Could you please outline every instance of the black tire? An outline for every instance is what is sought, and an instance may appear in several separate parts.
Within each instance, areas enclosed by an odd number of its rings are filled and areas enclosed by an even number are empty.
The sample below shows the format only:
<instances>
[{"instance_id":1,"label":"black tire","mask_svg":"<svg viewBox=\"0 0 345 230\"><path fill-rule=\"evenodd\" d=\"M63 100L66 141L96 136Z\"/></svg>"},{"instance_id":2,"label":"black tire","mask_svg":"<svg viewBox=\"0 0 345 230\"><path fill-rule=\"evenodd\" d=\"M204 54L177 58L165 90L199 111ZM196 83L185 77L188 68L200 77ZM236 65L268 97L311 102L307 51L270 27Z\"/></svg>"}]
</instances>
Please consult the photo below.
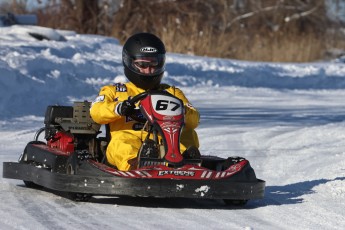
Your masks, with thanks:
<instances>
[{"instance_id":1,"label":"black tire","mask_svg":"<svg viewBox=\"0 0 345 230\"><path fill-rule=\"evenodd\" d=\"M217 166L218 171L223 171L227 169L232 165L236 164L240 161L245 159L241 157L230 157L228 158Z\"/></svg>"},{"instance_id":2,"label":"black tire","mask_svg":"<svg viewBox=\"0 0 345 230\"><path fill-rule=\"evenodd\" d=\"M24 183L26 187L35 189L39 189L43 187L42 186L30 181L23 180Z\"/></svg>"},{"instance_id":3,"label":"black tire","mask_svg":"<svg viewBox=\"0 0 345 230\"><path fill-rule=\"evenodd\" d=\"M77 155L78 154L74 153L68 158L66 168L66 174L70 175L74 175L78 173L78 162ZM68 192L66 195L67 198L74 201L79 202L85 202L89 201L92 197L92 194L91 194Z\"/></svg>"},{"instance_id":4,"label":"black tire","mask_svg":"<svg viewBox=\"0 0 345 230\"><path fill-rule=\"evenodd\" d=\"M79 193L75 193L71 192L67 194L67 198L73 201L80 202L87 202L92 198L92 194Z\"/></svg>"},{"instance_id":5,"label":"black tire","mask_svg":"<svg viewBox=\"0 0 345 230\"><path fill-rule=\"evenodd\" d=\"M71 175L73 175L77 174L78 168L78 163L76 153L74 153L70 155L67 161L66 166L66 174Z\"/></svg>"},{"instance_id":6,"label":"black tire","mask_svg":"<svg viewBox=\"0 0 345 230\"><path fill-rule=\"evenodd\" d=\"M248 200L238 200L224 199L224 201L226 205L237 206L243 206L247 204Z\"/></svg>"},{"instance_id":7,"label":"black tire","mask_svg":"<svg viewBox=\"0 0 345 230\"><path fill-rule=\"evenodd\" d=\"M35 183L31 181L29 181L23 180L24 183L26 187L31 188L38 189L42 188L42 186ZM30 163L27 158L27 149L25 148L22 155L19 160L19 163L30 164ZM36 144L45 145L45 143L41 141L32 141L27 144Z\"/></svg>"}]
</instances>

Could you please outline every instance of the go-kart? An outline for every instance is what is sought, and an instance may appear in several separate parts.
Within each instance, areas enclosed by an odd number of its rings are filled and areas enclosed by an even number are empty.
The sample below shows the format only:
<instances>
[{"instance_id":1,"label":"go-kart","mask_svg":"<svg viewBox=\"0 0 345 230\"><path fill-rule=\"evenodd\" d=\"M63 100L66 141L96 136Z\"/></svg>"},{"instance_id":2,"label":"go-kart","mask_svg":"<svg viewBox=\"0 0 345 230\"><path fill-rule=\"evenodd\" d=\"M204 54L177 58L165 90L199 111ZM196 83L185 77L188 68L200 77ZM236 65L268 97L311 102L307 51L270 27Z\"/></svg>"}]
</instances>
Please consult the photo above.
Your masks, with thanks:
<instances>
[{"instance_id":1,"label":"go-kart","mask_svg":"<svg viewBox=\"0 0 345 230\"><path fill-rule=\"evenodd\" d=\"M241 157L232 157L224 158L213 156L203 156L194 148L189 148L181 155L180 148L180 136L184 123L184 107L182 101L169 93L160 91L147 91L132 98L130 102L139 104L139 109L130 117L136 121L136 125L148 133L138 154L138 168L127 171L121 171L107 162L105 152L110 139L109 129L106 125L105 135L101 135L101 125L95 123L90 116L89 111L91 103L86 101L82 102L75 102L73 106L48 106L45 114L44 127L38 130L33 141L28 143L19 159L19 162L3 162L3 178L22 179L27 187L40 187L69 194L72 199L80 201L86 201L94 195L154 197L174 197L212 199L222 199L227 204L244 205L248 200L264 198L265 182L257 178L253 169L247 160ZM43 132L46 141L40 141L39 137Z\"/></svg>"}]
</instances>

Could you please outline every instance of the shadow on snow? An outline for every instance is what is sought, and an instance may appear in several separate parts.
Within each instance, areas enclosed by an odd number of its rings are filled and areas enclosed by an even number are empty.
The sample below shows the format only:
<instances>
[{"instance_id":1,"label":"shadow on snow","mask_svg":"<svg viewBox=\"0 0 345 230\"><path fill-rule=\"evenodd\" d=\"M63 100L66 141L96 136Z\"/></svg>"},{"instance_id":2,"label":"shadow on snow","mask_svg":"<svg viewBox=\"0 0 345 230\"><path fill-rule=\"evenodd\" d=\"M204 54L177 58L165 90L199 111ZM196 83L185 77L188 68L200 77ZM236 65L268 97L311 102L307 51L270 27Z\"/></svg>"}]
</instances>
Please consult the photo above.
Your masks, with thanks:
<instances>
[{"instance_id":1,"label":"shadow on snow","mask_svg":"<svg viewBox=\"0 0 345 230\"><path fill-rule=\"evenodd\" d=\"M266 206L271 206L290 205L303 203L303 196L313 194L315 193L314 187L334 181L341 181L345 180L345 177L338 177L334 179L322 179L300 182L293 184L278 186L267 186L264 199L260 200L251 200L244 206L227 206L220 200L187 199L181 198L170 198L128 197L96 197L90 200L93 203L106 204L124 206L132 206L156 208L174 208L178 209L182 208L201 209L254 209Z\"/></svg>"},{"instance_id":2,"label":"shadow on snow","mask_svg":"<svg viewBox=\"0 0 345 230\"><path fill-rule=\"evenodd\" d=\"M309 181L299 182L298 183L279 186L267 186L265 192L265 199L255 202L259 206L276 206L283 205L296 204L303 203L303 198L302 196L316 193L315 192L314 187L325 184L329 182L336 181L344 181L345 177L338 177L334 179L321 179Z\"/></svg>"},{"instance_id":3,"label":"shadow on snow","mask_svg":"<svg viewBox=\"0 0 345 230\"><path fill-rule=\"evenodd\" d=\"M310 195L316 193L314 189L317 186L325 184L334 181L344 181L345 177L338 177L334 179L322 179L300 182L292 184L277 186L267 186L265 192L265 198L258 200L250 200L245 206L237 206L227 205L221 200L202 199L182 198L162 198L144 197L112 196L95 196L88 202L91 203L105 205L125 206L132 207L158 208L179 209L225 209L229 210L236 209L254 209L269 206L291 205L303 203L303 195ZM67 194L42 188L43 189L37 189L43 192L54 193L55 195L65 197ZM28 192L34 192L35 189L26 188ZM65 203L76 202L65 200ZM20 187L26 187L23 185L17 185ZM81 202L79 204L83 206Z\"/></svg>"}]
</instances>

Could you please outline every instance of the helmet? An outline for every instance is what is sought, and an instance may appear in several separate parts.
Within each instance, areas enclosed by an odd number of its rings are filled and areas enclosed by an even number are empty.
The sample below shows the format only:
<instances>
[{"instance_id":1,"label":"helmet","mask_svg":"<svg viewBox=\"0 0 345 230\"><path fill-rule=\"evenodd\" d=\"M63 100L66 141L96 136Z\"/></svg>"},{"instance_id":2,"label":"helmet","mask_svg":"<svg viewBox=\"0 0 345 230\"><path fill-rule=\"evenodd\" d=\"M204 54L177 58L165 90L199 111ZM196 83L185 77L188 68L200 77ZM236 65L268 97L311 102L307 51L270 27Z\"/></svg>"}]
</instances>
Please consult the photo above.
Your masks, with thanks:
<instances>
[{"instance_id":1,"label":"helmet","mask_svg":"<svg viewBox=\"0 0 345 230\"><path fill-rule=\"evenodd\" d=\"M156 36L152 34L148 33L139 33L134 35L129 38L124 45L122 53L122 57L124 68L124 72L129 81L133 83L138 87L146 90L151 89L158 87L162 79L164 73L165 67L165 55L166 51L163 42Z\"/></svg>"}]
</instances>

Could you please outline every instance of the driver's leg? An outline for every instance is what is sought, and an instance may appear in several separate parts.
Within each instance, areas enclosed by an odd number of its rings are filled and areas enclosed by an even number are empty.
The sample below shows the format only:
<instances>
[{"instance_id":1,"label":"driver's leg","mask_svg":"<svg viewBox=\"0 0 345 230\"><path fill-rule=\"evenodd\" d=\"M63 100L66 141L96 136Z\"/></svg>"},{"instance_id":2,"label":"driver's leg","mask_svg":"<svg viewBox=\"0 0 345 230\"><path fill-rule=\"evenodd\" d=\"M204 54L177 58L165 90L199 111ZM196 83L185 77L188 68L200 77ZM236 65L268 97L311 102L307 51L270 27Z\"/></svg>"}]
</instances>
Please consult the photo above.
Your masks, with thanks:
<instances>
[{"instance_id":1,"label":"driver's leg","mask_svg":"<svg viewBox=\"0 0 345 230\"><path fill-rule=\"evenodd\" d=\"M135 169L137 166L137 155L142 142L141 143L141 138L137 136L130 132L122 131L117 131L112 134L111 140L108 146L106 154L108 163L109 163L115 166L120 170L127 171L131 169Z\"/></svg>"}]
</instances>

